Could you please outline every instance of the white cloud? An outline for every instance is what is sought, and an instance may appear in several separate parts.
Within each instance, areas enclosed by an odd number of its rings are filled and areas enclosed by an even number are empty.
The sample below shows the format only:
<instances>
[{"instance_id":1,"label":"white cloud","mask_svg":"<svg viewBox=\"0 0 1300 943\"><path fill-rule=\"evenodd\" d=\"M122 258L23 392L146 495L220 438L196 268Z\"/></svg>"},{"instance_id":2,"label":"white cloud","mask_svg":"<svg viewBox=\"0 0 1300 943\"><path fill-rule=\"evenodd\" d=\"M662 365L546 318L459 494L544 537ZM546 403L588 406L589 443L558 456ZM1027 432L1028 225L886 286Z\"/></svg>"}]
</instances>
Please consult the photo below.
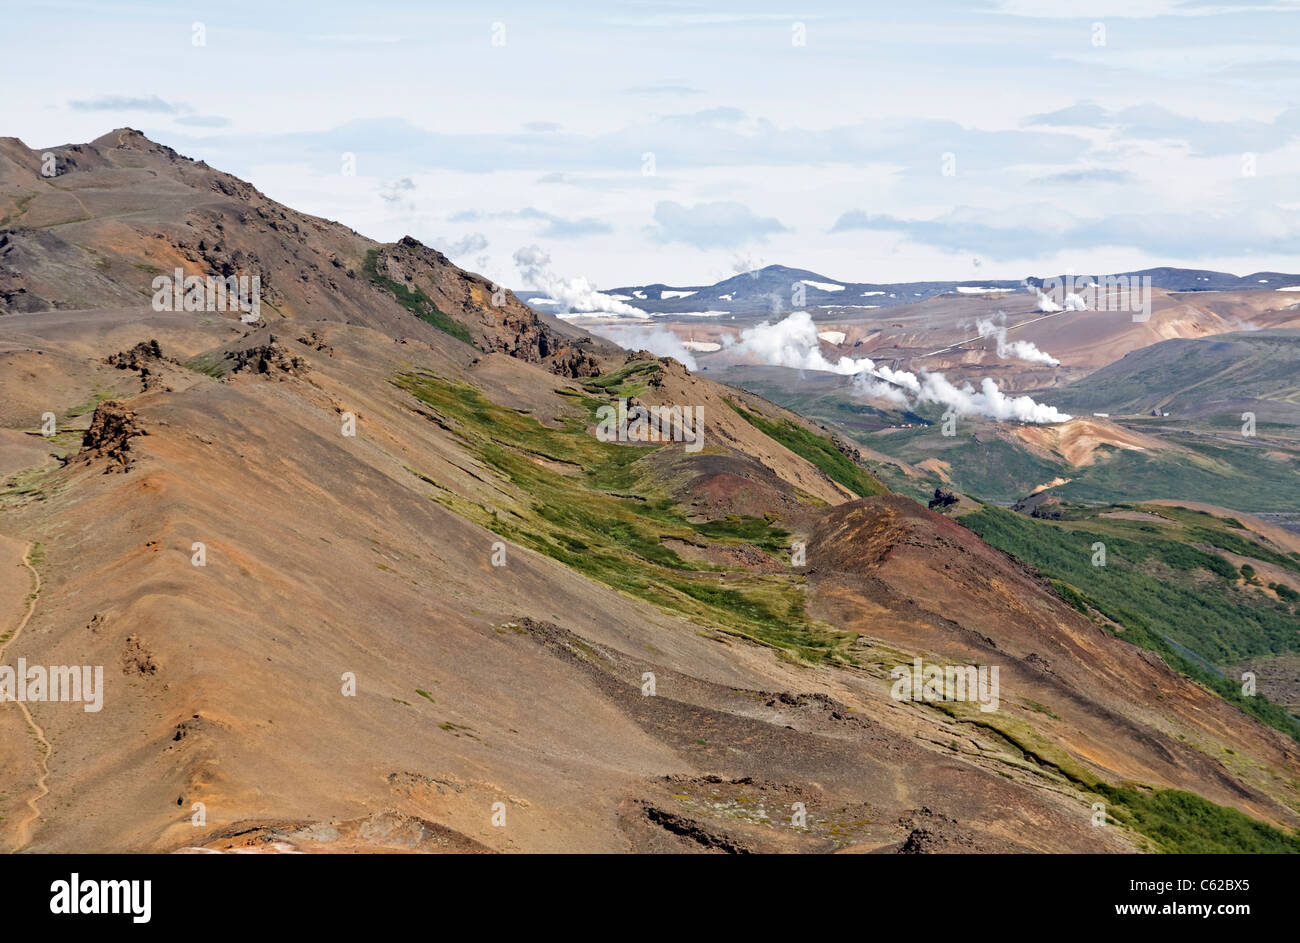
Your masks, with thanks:
<instances>
[{"instance_id":1,"label":"white cloud","mask_svg":"<svg viewBox=\"0 0 1300 943\"><path fill-rule=\"evenodd\" d=\"M653 217L656 200L684 207L734 202L787 227L751 242L772 262L864 281L1015 279L1030 271L1111 271L1170 265L1237 271L1292 270L1298 225L1275 204L1296 201L1300 121L1281 117L1294 102L1297 16L1253 14L1251 9L1298 9L1274 0L1011 0L877 9L831 0L820 23L802 13L711 26L693 19L636 32L637 54L656 65L650 75L610 82L627 68L627 33L596 16L537 16L511 29L507 48L467 40L480 20L466 3L410 12L403 36L420 36L420 55L399 55L361 7L339 8L327 28L294 32L283 17L245 19L208 35L221 48L222 80L218 89L201 69L161 71L154 36L120 6L76 3L78 20L60 34L61 69L46 69L40 44L9 43L6 133L37 147L89 140L124 124L254 184L269 196L386 241L409 233L427 243L465 233L446 228L449 213L473 209L486 214L480 228L495 249L483 273L506 284L515 282L510 247L541 243L562 272L581 272L597 284L708 284L727 261L729 247L665 240ZM476 76L454 95L392 97L359 76L383 75L393 88L417 88L431 60L446 74ZM6 36L38 35L49 26L38 3L6 7ZM825 89L869 84L874 70L892 76L891 95L854 106ZM419 184L417 212L379 200L375 188L406 176ZM855 205L896 225L829 233L838 216ZM809 47L789 47L789 18L807 22ZM1127 14L1198 14L1218 9L1224 16L1122 20ZM1052 212L1025 223L1019 206L1046 203ZM1108 45L1092 46L1090 24L1107 21ZM228 127L180 124L213 115L231 116ZM338 173L343 153L356 154L358 177ZM1258 156L1258 177L1242 175L1244 153ZM957 174L940 177L941 156L952 152ZM656 153L657 174L642 174L645 152ZM311 36L355 40L344 50ZM1068 110L1084 96L1096 96L1093 108ZM524 206L564 218L523 217ZM102 98L96 81L114 75ZM273 51L277 69L260 68Z\"/></svg>"},{"instance_id":2,"label":"white cloud","mask_svg":"<svg viewBox=\"0 0 1300 943\"><path fill-rule=\"evenodd\" d=\"M1086 5L1074 0L994 0L994 12L1023 17L1065 19L1129 18L1140 19L1168 16L1196 17L1205 16L1232 15L1255 12L1295 13L1300 10L1295 0L1277 0L1251 3L1213 2L1196 3L1185 0L1090 0Z\"/></svg>"},{"instance_id":3,"label":"white cloud","mask_svg":"<svg viewBox=\"0 0 1300 943\"><path fill-rule=\"evenodd\" d=\"M750 242L762 242L771 234L785 232L786 228L776 218L756 216L747 206L735 201L701 203L689 207L673 201L659 201L654 210L655 227L652 231L654 237L665 242L680 242L704 249L734 247Z\"/></svg>"}]
</instances>

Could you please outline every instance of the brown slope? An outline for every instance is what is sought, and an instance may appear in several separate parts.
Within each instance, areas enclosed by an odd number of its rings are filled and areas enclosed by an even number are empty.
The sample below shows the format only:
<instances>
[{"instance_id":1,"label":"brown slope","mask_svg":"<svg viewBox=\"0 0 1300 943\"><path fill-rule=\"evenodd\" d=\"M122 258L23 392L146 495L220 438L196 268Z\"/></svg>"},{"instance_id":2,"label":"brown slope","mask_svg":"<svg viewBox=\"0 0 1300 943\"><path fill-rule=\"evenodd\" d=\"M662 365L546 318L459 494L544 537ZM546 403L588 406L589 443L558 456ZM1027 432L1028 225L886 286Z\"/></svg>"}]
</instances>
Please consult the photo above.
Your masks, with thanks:
<instances>
[{"instance_id":1,"label":"brown slope","mask_svg":"<svg viewBox=\"0 0 1300 943\"><path fill-rule=\"evenodd\" d=\"M1300 761L1297 743L1247 717L1201 686L1171 671L1159 657L1121 641L1072 610L1032 569L987 545L954 521L896 495L849 503L829 511L808 544L818 610L823 616L890 644L931 652L941 663L999 665L1005 714L999 711L996 721L1031 726L1081 769L1100 777L1189 790L1260 817L1295 826L1300 799L1293 773ZM1252 762L1237 762L1243 752Z\"/></svg>"},{"instance_id":2,"label":"brown slope","mask_svg":"<svg viewBox=\"0 0 1300 943\"><path fill-rule=\"evenodd\" d=\"M72 435L45 445L63 458L0 498L3 531L44 548L41 595L15 652L43 664L103 664L108 682L103 712L91 715L68 703L30 706L53 749L7 752L0 794L37 803L36 817L2 823L6 844L39 850L165 850L193 845L438 850L1132 850L1128 834L1090 828L1088 799L1052 769L1032 763L995 732L889 696L889 680L870 668L808 666L628 596L512 544L504 569L490 564L495 535L430 499L447 493L507 517L522 499L516 485L479 460L453 431L390 382L412 368L476 385L492 399L549 423L573 411L578 385L528 362L530 345L484 354L414 319L384 292L325 283L276 251L323 258L355 233L263 204L215 172L124 135L89 145L65 180L94 218L43 226L78 232L34 257L69 276L39 288L90 292L119 270L118 237L138 231L140 169L157 173L159 243L172 246L173 211L191 222L196 181L263 211L223 224L236 251L266 253L287 313L296 315L252 331L231 319L155 313L144 305L6 315L0 322L1 390L24 397L3 416L9 431L32 431L40 411L53 410ZM695 457L661 448L648 464L700 516L767 511L801 534L847 495L805 460L764 436L726 405L737 394L662 360L642 399L704 407L707 449ZM1109 775L1187 776L1189 787L1285 822L1289 788L1250 770L1221 771L1167 747L1149 700L1083 696L1104 664L1080 654L1066 645L1063 699L1078 698L1079 737L1066 737L1036 711L1016 717ZM891 584L877 596L859 590L851 566L840 589L813 581L840 626L859 630L867 618L898 628L897 659L947 640L910 606ZM417 244L396 245L389 277L410 281L469 326L482 280L456 274ZM968 597L923 576L934 561L902 571L915 597L955 606L989 633L1023 615L1023 589ZM925 543L905 502L882 526L883 568ZM1265 734L1238 744L1243 756L1294 781L1295 760ZM1170 723L1196 734L1219 708L1179 695ZM222 382L178 365L198 353L236 371ZM1145 677L1131 648L1113 647L1116 677ZM762 559L728 545L726 557L706 545L701 556L744 567ZM67 193L25 203L48 219L64 209ZM876 546L850 527L846 561ZM788 826L792 803L808 805L809 829ZM1087 754L1125 730L1117 758ZM13 711L0 709L11 744L24 738ZM789 415L751 396L737 398L770 418ZM123 400L86 413L74 409L105 393ZM641 697L642 672L656 672L658 696ZM357 438L339 434L343 411L358 417ZM508 826L491 826L491 803L505 802ZM195 540L208 545L208 566L190 565ZM341 695L343 672L356 673L357 697ZM205 803L207 823L190 825L192 803ZM1060 600L1030 595L1035 607L1055 612Z\"/></svg>"},{"instance_id":3,"label":"brown slope","mask_svg":"<svg viewBox=\"0 0 1300 943\"><path fill-rule=\"evenodd\" d=\"M466 328L478 347L546 364L569 376L600 373L597 358L614 353L613 347L553 318L534 313L504 289L496 297L488 280L455 267L446 257L408 237L393 245L379 244L342 225L292 210L270 199L243 180L188 159L130 129L119 129L90 143L32 151L14 139L6 139L0 164L0 227L0 288L0 313L150 304L153 278L182 269L186 276L260 276L265 321L316 320L364 324L397 336L408 335L429 341L436 330L402 307L389 290L366 277L367 253L376 253L378 272L407 287L425 287L440 309ZM57 176L41 175L42 153L54 154Z\"/></svg>"},{"instance_id":4,"label":"brown slope","mask_svg":"<svg viewBox=\"0 0 1300 943\"><path fill-rule=\"evenodd\" d=\"M422 292L467 331L478 348L544 366L562 376L590 376L618 368L627 358L623 351L551 316L536 313L482 277L455 267L440 253L409 237L389 245L373 242L340 224L303 214L272 201L247 182L184 157L130 129L119 129L88 144L51 148L59 174L51 179L40 176L41 154L6 138L6 162L0 165L0 195L13 206L9 230L0 230L0 313L114 308L111 326L166 321L171 315L150 310L151 279L180 267L188 275L256 274L263 279L263 319L279 333L297 333L301 321L362 324L397 338L409 337L448 351L460 343L402 308L390 290L365 277L369 254L378 273L393 283ZM731 447L754 454L792 484L818 499L834 503L850 495L813 467L741 420L724 402L725 388L690 374L674 362L665 383L650 392L646 403L674 403L703 409L710 432ZM238 313L204 313L201 319L239 331ZM148 337L123 326L114 353ZM79 343L76 326L59 334L60 345ZM803 422L769 403L761 410ZM201 352L185 346L183 359ZM64 373L77 372L70 364L59 364ZM24 418L38 404L23 404ZM31 392L14 390L26 400Z\"/></svg>"},{"instance_id":5,"label":"brown slope","mask_svg":"<svg viewBox=\"0 0 1300 943\"><path fill-rule=\"evenodd\" d=\"M799 668L766 649L718 637L513 546L504 570L488 562L495 537L438 506L408 466L459 492L487 498L502 486L440 427L416 414L387 378L410 365L472 380L477 364L413 342L400 345L365 328L323 327L324 348L284 341L309 367L297 375L242 373L230 380L137 395L122 407L101 406L96 424L118 415L118 436L93 439L77 458L44 480L44 500L7 499L6 525L45 541L44 585L22 652L33 662L105 665L105 710L95 715L61 703L31 706L55 748L31 850L152 850L197 845L231 846L237 832L305 845L346 848L358 822L380 814L403 823L392 842L423 820L496 850L813 850L897 848L919 831L928 847L958 850L1122 849L1122 837L1089 830L1080 803L1056 790L1006 779L950 752L946 721L897 708L870 680L851 672ZM752 800L776 821L798 800L809 806L809 832L764 824L746 812ZM516 393L556 382L528 364L492 358L493 376L513 363ZM27 797L34 788L27 765L6 767L5 795ZM358 438L340 437L337 408L359 416ZM639 679L646 669L659 675L659 697L642 698ZM490 825L492 802L507 804L507 828ZM207 543L207 567L191 566L192 542ZM345 670L359 678L356 699L339 693ZM206 826L189 824L194 802L206 804Z\"/></svg>"}]
</instances>

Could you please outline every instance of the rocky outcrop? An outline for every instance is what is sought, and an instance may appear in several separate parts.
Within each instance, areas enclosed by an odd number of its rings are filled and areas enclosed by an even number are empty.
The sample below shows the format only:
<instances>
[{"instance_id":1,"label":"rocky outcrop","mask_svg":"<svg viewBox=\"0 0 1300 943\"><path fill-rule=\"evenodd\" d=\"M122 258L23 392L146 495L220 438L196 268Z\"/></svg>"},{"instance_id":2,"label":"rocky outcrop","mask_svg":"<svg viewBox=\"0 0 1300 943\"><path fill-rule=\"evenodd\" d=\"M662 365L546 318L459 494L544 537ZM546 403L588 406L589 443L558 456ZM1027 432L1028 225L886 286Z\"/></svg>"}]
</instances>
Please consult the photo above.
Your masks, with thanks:
<instances>
[{"instance_id":1,"label":"rocky outcrop","mask_svg":"<svg viewBox=\"0 0 1300 943\"><path fill-rule=\"evenodd\" d=\"M940 488L936 488L933 497L928 503L928 509L942 511L951 506L959 503L959 499L957 495L950 491Z\"/></svg>"},{"instance_id":2,"label":"rocky outcrop","mask_svg":"<svg viewBox=\"0 0 1300 943\"><path fill-rule=\"evenodd\" d=\"M856 447L833 434L831 438L832 445L844 455L856 463L861 464L862 458L860 450Z\"/></svg>"},{"instance_id":3,"label":"rocky outcrop","mask_svg":"<svg viewBox=\"0 0 1300 943\"><path fill-rule=\"evenodd\" d=\"M960 828L956 819L937 813L926 807L911 811L899 819L899 826L910 829L906 837L896 850L897 854L921 854L971 852L977 851L971 838Z\"/></svg>"},{"instance_id":4,"label":"rocky outcrop","mask_svg":"<svg viewBox=\"0 0 1300 943\"><path fill-rule=\"evenodd\" d=\"M225 358L234 362L229 372L233 374L250 371L262 375L284 375L298 377L305 375L310 369L310 363L304 358L290 352L272 334L266 344L227 353Z\"/></svg>"},{"instance_id":5,"label":"rocky outcrop","mask_svg":"<svg viewBox=\"0 0 1300 943\"><path fill-rule=\"evenodd\" d=\"M381 282L427 298L437 310L466 328L474 344L486 351L503 353L514 358L542 365L559 375L574 378L600 375L602 371L593 349L593 339L584 335L569 338L550 325L509 291L476 274L458 268L442 253L408 236L393 244L381 247L373 258L374 273Z\"/></svg>"},{"instance_id":6,"label":"rocky outcrop","mask_svg":"<svg viewBox=\"0 0 1300 943\"><path fill-rule=\"evenodd\" d=\"M552 371L558 375L574 379L599 376L602 372L599 362L588 352L577 347L572 347L554 357L550 364Z\"/></svg>"},{"instance_id":7,"label":"rocky outcrop","mask_svg":"<svg viewBox=\"0 0 1300 943\"><path fill-rule=\"evenodd\" d=\"M164 361L176 363L163 355L159 343L155 338L139 343L129 349L109 356L102 362L120 369L138 372L145 391L165 388L159 369Z\"/></svg>"},{"instance_id":8,"label":"rocky outcrop","mask_svg":"<svg viewBox=\"0 0 1300 943\"><path fill-rule=\"evenodd\" d=\"M139 370L146 369L149 363L161 360L163 357L159 343L155 338L137 343L134 347L106 357L104 363L123 369Z\"/></svg>"},{"instance_id":9,"label":"rocky outcrop","mask_svg":"<svg viewBox=\"0 0 1300 943\"><path fill-rule=\"evenodd\" d=\"M135 460L131 447L131 439L148 434L136 423L136 414L118 400L107 400L98 405L93 415L91 424L84 435L79 456L85 464L91 464L100 459L106 459L105 474L129 471Z\"/></svg>"}]
</instances>

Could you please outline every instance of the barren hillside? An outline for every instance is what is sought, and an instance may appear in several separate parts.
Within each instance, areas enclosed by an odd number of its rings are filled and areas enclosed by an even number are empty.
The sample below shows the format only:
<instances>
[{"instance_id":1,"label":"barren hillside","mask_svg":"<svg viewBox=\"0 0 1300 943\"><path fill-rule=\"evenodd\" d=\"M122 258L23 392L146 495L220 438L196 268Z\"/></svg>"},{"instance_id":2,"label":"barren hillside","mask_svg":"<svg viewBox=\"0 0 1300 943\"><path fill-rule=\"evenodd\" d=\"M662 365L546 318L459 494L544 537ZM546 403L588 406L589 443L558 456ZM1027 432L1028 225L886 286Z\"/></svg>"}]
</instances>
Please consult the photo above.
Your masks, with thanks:
<instances>
[{"instance_id":1,"label":"barren hillside","mask_svg":"<svg viewBox=\"0 0 1300 943\"><path fill-rule=\"evenodd\" d=\"M1148 808L1186 790L1206 815L1282 843L1300 821L1300 746L1084 618L1032 571L946 518L883 489L848 448L790 412L691 373L675 361L622 351L530 310L411 239L387 246L273 203L250 186L125 130L61 149L58 177L42 178L38 154L7 138L0 149L0 576L0 664L103 666L102 711L48 700L0 704L0 841L11 850L594 851L1107 851L1170 849ZM259 274L265 290L260 322L243 322L238 311L155 311L150 281L179 266L187 276ZM891 669L915 660L1000 667L999 708L895 699ZM598 438L600 409L616 403L693 407L702 421L702 446ZM1093 825L1095 801L1108 804L1109 825Z\"/></svg>"}]
</instances>

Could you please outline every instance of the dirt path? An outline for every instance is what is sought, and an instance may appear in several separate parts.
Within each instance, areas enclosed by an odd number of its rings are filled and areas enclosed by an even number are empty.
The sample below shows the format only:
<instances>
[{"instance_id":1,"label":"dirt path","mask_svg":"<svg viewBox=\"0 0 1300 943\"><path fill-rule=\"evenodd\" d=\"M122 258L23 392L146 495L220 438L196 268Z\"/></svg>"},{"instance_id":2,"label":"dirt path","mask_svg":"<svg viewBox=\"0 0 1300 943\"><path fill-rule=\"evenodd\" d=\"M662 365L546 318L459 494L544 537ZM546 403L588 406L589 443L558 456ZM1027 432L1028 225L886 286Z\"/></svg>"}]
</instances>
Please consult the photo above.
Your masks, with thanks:
<instances>
[{"instance_id":1,"label":"dirt path","mask_svg":"<svg viewBox=\"0 0 1300 943\"><path fill-rule=\"evenodd\" d=\"M16 842L12 850L19 850L30 842L32 829L40 815L38 802L50 792L46 784L49 772L48 763L52 748L42 729L32 716L26 703L18 700L16 704L23 715L29 731L41 749L41 755L35 793L25 800L29 813L16 824ZM31 544L23 545L10 539L0 537L0 565L6 557L15 566L24 567L31 572L32 589L25 599L26 604L21 618L0 644L0 664L4 663L5 654L19 638L33 615L41 589L40 575L29 559L36 545ZM12 585L6 596L14 596Z\"/></svg>"}]
</instances>

